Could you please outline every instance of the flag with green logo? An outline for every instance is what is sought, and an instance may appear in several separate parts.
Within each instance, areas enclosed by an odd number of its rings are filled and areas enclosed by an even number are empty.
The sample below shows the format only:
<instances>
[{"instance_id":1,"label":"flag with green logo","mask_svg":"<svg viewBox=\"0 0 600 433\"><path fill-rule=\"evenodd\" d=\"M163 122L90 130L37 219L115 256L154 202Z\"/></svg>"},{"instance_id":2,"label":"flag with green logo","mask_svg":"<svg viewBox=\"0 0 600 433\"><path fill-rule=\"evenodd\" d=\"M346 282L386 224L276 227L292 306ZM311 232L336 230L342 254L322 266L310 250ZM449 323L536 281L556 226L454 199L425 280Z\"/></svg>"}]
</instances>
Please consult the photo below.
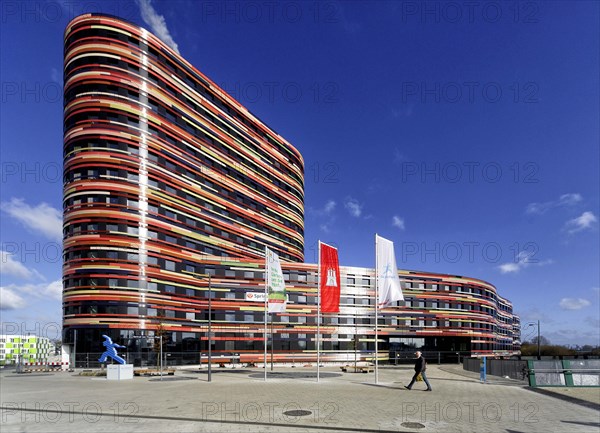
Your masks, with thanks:
<instances>
[{"instance_id":1,"label":"flag with green logo","mask_svg":"<svg viewBox=\"0 0 600 433\"><path fill-rule=\"evenodd\" d=\"M277 254L266 247L266 262L267 284L268 306L268 311L269 313L286 311L286 302L287 300L284 279L279 258Z\"/></svg>"}]
</instances>

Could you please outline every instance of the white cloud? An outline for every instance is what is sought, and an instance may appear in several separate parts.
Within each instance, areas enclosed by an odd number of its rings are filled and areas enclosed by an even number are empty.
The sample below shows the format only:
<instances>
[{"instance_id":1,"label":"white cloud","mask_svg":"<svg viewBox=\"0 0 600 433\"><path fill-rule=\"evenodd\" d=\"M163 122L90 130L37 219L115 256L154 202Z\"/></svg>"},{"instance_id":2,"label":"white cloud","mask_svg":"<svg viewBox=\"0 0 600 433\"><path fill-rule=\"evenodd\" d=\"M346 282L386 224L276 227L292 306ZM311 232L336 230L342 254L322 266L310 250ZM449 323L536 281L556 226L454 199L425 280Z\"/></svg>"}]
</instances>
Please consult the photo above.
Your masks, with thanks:
<instances>
[{"instance_id":1,"label":"white cloud","mask_svg":"<svg viewBox=\"0 0 600 433\"><path fill-rule=\"evenodd\" d=\"M0 287L1 291L0 298L0 310L6 310L17 309L25 307L27 303L25 299L31 300L36 299L62 300L62 280L57 280L50 283L30 284L19 285L13 284L4 287Z\"/></svg>"},{"instance_id":2,"label":"white cloud","mask_svg":"<svg viewBox=\"0 0 600 433\"><path fill-rule=\"evenodd\" d=\"M137 0L142 18L147 25L149 25L153 33L167 45L172 49L179 54L178 45L173 39L167 27L164 16L158 14L152 5L150 0Z\"/></svg>"},{"instance_id":3,"label":"white cloud","mask_svg":"<svg viewBox=\"0 0 600 433\"><path fill-rule=\"evenodd\" d=\"M0 287L0 310L11 310L23 308L26 304L25 300L15 292L14 288L4 287Z\"/></svg>"},{"instance_id":4,"label":"white cloud","mask_svg":"<svg viewBox=\"0 0 600 433\"><path fill-rule=\"evenodd\" d=\"M600 319L597 317L587 316L584 320L585 323L589 326L597 330L598 329L600 329Z\"/></svg>"},{"instance_id":5,"label":"white cloud","mask_svg":"<svg viewBox=\"0 0 600 433\"><path fill-rule=\"evenodd\" d=\"M527 205L526 212L528 214L545 214L548 210L559 207L569 207L577 204L582 201L582 196L577 193L562 194L557 200L539 203L531 203Z\"/></svg>"},{"instance_id":6,"label":"white cloud","mask_svg":"<svg viewBox=\"0 0 600 433\"><path fill-rule=\"evenodd\" d=\"M28 269L20 262L14 259L12 254L4 251L0 251L0 257L1 261L0 266L0 274L6 275L10 275L16 277L26 279L30 279L34 274Z\"/></svg>"},{"instance_id":7,"label":"white cloud","mask_svg":"<svg viewBox=\"0 0 600 433\"><path fill-rule=\"evenodd\" d=\"M324 232L325 233L330 233L331 229L329 223L324 223L319 225L320 230Z\"/></svg>"},{"instance_id":8,"label":"white cloud","mask_svg":"<svg viewBox=\"0 0 600 433\"><path fill-rule=\"evenodd\" d=\"M517 311L517 313L521 319L522 328L526 326L527 323L536 323L538 320L543 323L555 323L555 316L551 314L545 309L541 309L537 307L533 307L528 309L524 311Z\"/></svg>"},{"instance_id":9,"label":"white cloud","mask_svg":"<svg viewBox=\"0 0 600 433\"><path fill-rule=\"evenodd\" d=\"M547 337L553 344L570 345L581 345L590 344L594 346L598 345L599 339L599 334L597 328L593 330L585 330L581 328L565 328L563 323L560 329L547 331L542 327L543 336Z\"/></svg>"},{"instance_id":10,"label":"white cloud","mask_svg":"<svg viewBox=\"0 0 600 433\"><path fill-rule=\"evenodd\" d=\"M499 266L500 271L504 274L507 273L515 273L520 271L522 267L523 266L517 263L506 263Z\"/></svg>"},{"instance_id":11,"label":"white cloud","mask_svg":"<svg viewBox=\"0 0 600 433\"><path fill-rule=\"evenodd\" d=\"M586 211L580 216L570 220L565 223L565 228L570 234L575 233L583 230L590 229L598 220L596 216L590 211Z\"/></svg>"},{"instance_id":12,"label":"white cloud","mask_svg":"<svg viewBox=\"0 0 600 433\"><path fill-rule=\"evenodd\" d=\"M52 81L62 85L62 77L63 76L59 75L58 69L54 68L51 68L51 79Z\"/></svg>"},{"instance_id":13,"label":"white cloud","mask_svg":"<svg viewBox=\"0 0 600 433\"><path fill-rule=\"evenodd\" d=\"M393 157L393 162L398 164L408 160L406 156L397 148L394 148Z\"/></svg>"},{"instance_id":14,"label":"white cloud","mask_svg":"<svg viewBox=\"0 0 600 433\"><path fill-rule=\"evenodd\" d=\"M58 241L62 240L62 212L43 202L38 205L33 207L24 202L24 200L19 198L12 198L10 202L2 202L0 208L5 212L22 223L26 227L34 231L40 232L47 237Z\"/></svg>"},{"instance_id":15,"label":"white cloud","mask_svg":"<svg viewBox=\"0 0 600 433\"><path fill-rule=\"evenodd\" d=\"M394 215L392 219L392 224L393 226L398 228L401 230L405 230L405 223L404 219L398 216Z\"/></svg>"},{"instance_id":16,"label":"white cloud","mask_svg":"<svg viewBox=\"0 0 600 433\"><path fill-rule=\"evenodd\" d=\"M331 199L324 204L322 208L316 209L308 207L307 210L307 214L312 215L321 219L325 221L319 224L319 229L326 233L330 232L336 218L334 212L337 206L337 202Z\"/></svg>"},{"instance_id":17,"label":"white cloud","mask_svg":"<svg viewBox=\"0 0 600 433\"><path fill-rule=\"evenodd\" d=\"M62 280L57 280L50 283L45 287L44 294L49 297L58 300L62 300L62 293L63 289L62 284Z\"/></svg>"},{"instance_id":18,"label":"white cloud","mask_svg":"<svg viewBox=\"0 0 600 433\"><path fill-rule=\"evenodd\" d=\"M325 204L322 208L318 208L316 209L311 207L307 208L307 213L319 217L324 217L331 216L336 208L337 204L335 201L330 199Z\"/></svg>"},{"instance_id":19,"label":"white cloud","mask_svg":"<svg viewBox=\"0 0 600 433\"><path fill-rule=\"evenodd\" d=\"M328 215L329 214L335 210L336 204L336 202L332 200L329 200L326 204L324 208L324 213Z\"/></svg>"},{"instance_id":20,"label":"white cloud","mask_svg":"<svg viewBox=\"0 0 600 433\"><path fill-rule=\"evenodd\" d=\"M498 266L499 271L504 274L509 273L517 273L523 269L528 267L532 265L535 266L543 266L548 265L554 263L554 261L550 259L542 261L533 258L536 252L524 251L520 251L517 256L515 261L502 264Z\"/></svg>"},{"instance_id":21,"label":"white cloud","mask_svg":"<svg viewBox=\"0 0 600 433\"><path fill-rule=\"evenodd\" d=\"M347 210L349 211L350 215L357 218L361 216L363 207L356 199L350 197L348 198L347 198L344 205Z\"/></svg>"},{"instance_id":22,"label":"white cloud","mask_svg":"<svg viewBox=\"0 0 600 433\"><path fill-rule=\"evenodd\" d=\"M579 310L590 305L590 301L582 298L562 298L559 303L559 306L564 310Z\"/></svg>"}]
</instances>

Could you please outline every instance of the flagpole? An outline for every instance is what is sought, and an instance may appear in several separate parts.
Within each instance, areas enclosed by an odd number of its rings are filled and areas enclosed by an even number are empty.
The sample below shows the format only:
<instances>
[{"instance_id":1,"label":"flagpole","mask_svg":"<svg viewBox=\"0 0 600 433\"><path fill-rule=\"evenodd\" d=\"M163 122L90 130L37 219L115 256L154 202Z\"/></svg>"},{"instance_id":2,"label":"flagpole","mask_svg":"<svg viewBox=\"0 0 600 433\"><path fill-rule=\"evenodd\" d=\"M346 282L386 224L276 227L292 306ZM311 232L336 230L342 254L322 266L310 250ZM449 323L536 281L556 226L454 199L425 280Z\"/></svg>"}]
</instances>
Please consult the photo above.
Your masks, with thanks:
<instances>
[{"instance_id":1,"label":"flagpole","mask_svg":"<svg viewBox=\"0 0 600 433\"><path fill-rule=\"evenodd\" d=\"M321 277L321 242L319 239L318 246L318 258L317 281L317 336L316 340L317 350L317 382L320 382L320 315Z\"/></svg>"},{"instance_id":2,"label":"flagpole","mask_svg":"<svg viewBox=\"0 0 600 433\"><path fill-rule=\"evenodd\" d=\"M375 383L378 384L378 236L376 233L376 255L375 278Z\"/></svg>"},{"instance_id":3,"label":"flagpole","mask_svg":"<svg viewBox=\"0 0 600 433\"><path fill-rule=\"evenodd\" d=\"M265 294L264 317L264 381L268 380L267 379L267 317L268 295L268 272L269 268L268 263L268 248L269 247L265 246Z\"/></svg>"}]
</instances>

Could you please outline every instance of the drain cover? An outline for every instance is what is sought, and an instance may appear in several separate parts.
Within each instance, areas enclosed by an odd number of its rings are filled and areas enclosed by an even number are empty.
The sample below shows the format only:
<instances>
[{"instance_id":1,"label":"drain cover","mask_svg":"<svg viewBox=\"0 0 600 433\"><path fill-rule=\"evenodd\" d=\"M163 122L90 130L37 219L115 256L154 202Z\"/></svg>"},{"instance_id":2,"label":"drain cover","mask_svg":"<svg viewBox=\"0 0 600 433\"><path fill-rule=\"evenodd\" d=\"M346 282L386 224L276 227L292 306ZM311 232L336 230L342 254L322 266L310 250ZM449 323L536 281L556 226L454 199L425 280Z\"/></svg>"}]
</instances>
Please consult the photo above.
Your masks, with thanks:
<instances>
[{"instance_id":1,"label":"drain cover","mask_svg":"<svg viewBox=\"0 0 600 433\"><path fill-rule=\"evenodd\" d=\"M400 425L403 427L417 429L425 428L425 425L417 422L404 422Z\"/></svg>"},{"instance_id":2,"label":"drain cover","mask_svg":"<svg viewBox=\"0 0 600 433\"><path fill-rule=\"evenodd\" d=\"M291 410L283 412L284 415L289 416L298 417L311 415L312 413L311 411L305 410Z\"/></svg>"}]
</instances>

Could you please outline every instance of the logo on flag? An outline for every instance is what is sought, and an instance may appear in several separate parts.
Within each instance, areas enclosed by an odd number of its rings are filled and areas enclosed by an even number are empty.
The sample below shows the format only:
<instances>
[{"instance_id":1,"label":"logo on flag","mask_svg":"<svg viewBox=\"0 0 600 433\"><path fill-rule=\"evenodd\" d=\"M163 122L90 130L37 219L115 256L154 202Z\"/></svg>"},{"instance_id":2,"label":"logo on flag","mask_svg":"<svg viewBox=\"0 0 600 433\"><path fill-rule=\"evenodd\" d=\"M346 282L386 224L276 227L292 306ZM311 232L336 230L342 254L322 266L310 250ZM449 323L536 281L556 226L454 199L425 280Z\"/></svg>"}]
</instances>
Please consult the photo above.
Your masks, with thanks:
<instances>
[{"instance_id":1,"label":"logo on flag","mask_svg":"<svg viewBox=\"0 0 600 433\"><path fill-rule=\"evenodd\" d=\"M284 279L279 258L276 253L266 248L266 254L265 258L266 262L267 286L268 308L269 313L286 311L286 301L287 299Z\"/></svg>"},{"instance_id":2,"label":"logo on flag","mask_svg":"<svg viewBox=\"0 0 600 433\"><path fill-rule=\"evenodd\" d=\"M319 271L320 306L321 312L328 313L335 313L339 312L340 293L340 278L338 254L337 249L326 244L319 242L320 247L319 256L320 256Z\"/></svg>"},{"instance_id":3,"label":"logo on flag","mask_svg":"<svg viewBox=\"0 0 600 433\"><path fill-rule=\"evenodd\" d=\"M325 286L338 287L336 273L337 272L333 269L329 269L327 272L327 280Z\"/></svg>"},{"instance_id":4,"label":"logo on flag","mask_svg":"<svg viewBox=\"0 0 600 433\"><path fill-rule=\"evenodd\" d=\"M382 306L386 306L394 302L404 300L396 264L393 242L376 235L376 253L378 266L377 273L378 297L378 305Z\"/></svg>"}]
</instances>

